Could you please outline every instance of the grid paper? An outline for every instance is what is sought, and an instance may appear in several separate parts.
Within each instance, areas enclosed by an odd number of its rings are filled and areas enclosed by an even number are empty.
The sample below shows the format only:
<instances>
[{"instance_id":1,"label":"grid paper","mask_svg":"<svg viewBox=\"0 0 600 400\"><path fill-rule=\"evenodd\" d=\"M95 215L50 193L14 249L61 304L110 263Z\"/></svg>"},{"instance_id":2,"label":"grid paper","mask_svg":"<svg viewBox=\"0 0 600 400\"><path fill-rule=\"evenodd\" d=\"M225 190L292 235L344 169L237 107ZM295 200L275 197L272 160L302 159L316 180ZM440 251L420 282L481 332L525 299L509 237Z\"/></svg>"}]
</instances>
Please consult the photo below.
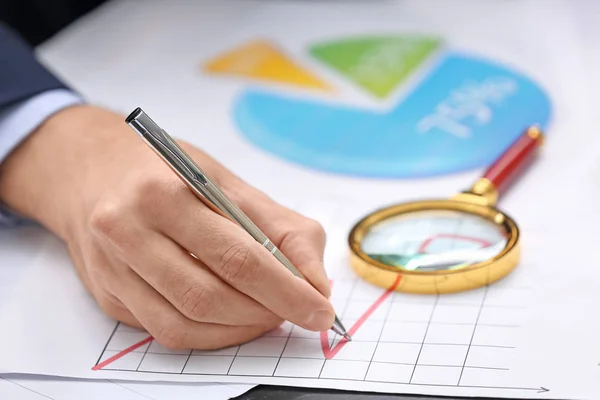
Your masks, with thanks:
<instances>
[{"instance_id":1,"label":"grid paper","mask_svg":"<svg viewBox=\"0 0 600 400\"><path fill-rule=\"evenodd\" d=\"M472 386L508 384L512 360L519 336L518 332L525 320L527 289L497 283L491 286L456 294L432 295L416 295L384 290L370 284L355 276L345 261L329 259L333 268L328 272L332 282L332 303L346 328L352 327L378 299L385 298L354 334L352 342L347 342L332 332L311 332L286 322L280 328L246 344L214 351L172 351L161 346L146 333L118 323L96 362L96 368L109 371L134 371L148 373L248 377L310 378L443 386ZM320 221L325 227L334 246L341 241L350 227L347 212L362 213L360 207L347 206L333 216L309 213L317 208L304 205L304 213Z\"/></svg>"},{"instance_id":2,"label":"grid paper","mask_svg":"<svg viewBox=\"0 0 600 400\"><path fill-rule=\"evenodd\" d=\"M502 374L510 370L511 353L515 348L514 339L519 326L520 307L491 301L499 292L487 287L454 299L441 295L415 300L399 293L392 294L354 335L352 342L348 343L331 359L324 358L319 333L310 332L286 322L279 329L247 344L214 351L170 351L153 340L128 353L101 369L153 373L314 378L327 379L343 379L410 384L461 385L481 384L480 376ZM340 287L351 286L350 292L340 298L334 284L332 302L347 301L341 317L344 324L350 327L373 296L373 290L358 280L340 281ZM118 323L98 361L104 361L147 338L148 334ZM337 335L328 333L330 346L334 346L341 340Z\"/></svg>"}]
</instances>

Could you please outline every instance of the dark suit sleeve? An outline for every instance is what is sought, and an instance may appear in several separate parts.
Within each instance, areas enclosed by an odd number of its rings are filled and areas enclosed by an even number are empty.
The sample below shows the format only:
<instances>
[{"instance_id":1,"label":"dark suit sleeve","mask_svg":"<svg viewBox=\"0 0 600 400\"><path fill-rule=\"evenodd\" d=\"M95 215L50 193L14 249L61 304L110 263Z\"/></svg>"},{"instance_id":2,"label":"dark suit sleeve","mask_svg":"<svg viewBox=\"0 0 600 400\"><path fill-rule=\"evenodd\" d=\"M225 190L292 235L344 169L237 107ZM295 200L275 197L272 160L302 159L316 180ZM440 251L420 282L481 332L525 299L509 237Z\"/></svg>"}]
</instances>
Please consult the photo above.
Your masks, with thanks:
<instances>
[{"instance_id":1,"label":"dark suit sleeve","mask_svg":"<svg viewBox=\"0 0 600 400\"><path fill-rule=\"evenodd\" d=\"M20 35L0 21L0 122L4 122L6 117L27 100L33 99L44 92L63 89L72 92L69 88L48 70L36 59L33 49ZM0 134L0 165L9 153L19 144L22 139L28 135L44 115L52 111L40 104L40 110L36 110L33 116L27 115L19 116L20 126L11 125L5 126ZM14 213L2 204L0 204L0 228L23 224L27 224L31 222ZM59 107L60 103L52 106Z\"/></svg>"},{"instance_id":2,"label":"dark suit sleeve","mask_svg":"<svg viewBox=\"0 0 600 400\"><path fill-rule=\"evenodd\" d=\"M0 21L0 109L21 101L48 90L57 89L70 89L42 65L36 58L32 48L16 32Z\"/></svg>"}]
</instances>

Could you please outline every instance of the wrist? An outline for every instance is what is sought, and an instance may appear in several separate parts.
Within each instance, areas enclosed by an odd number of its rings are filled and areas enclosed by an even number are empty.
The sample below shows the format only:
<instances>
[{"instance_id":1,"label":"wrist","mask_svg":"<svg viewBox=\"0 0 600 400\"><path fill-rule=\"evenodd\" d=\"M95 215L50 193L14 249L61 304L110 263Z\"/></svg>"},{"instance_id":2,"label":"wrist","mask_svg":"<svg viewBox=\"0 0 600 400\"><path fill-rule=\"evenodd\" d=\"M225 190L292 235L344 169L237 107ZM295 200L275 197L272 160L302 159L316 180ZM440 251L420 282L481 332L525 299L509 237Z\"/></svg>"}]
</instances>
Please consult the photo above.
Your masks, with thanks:
<instances>
[{"instance_id":1,"label":"wrist","mask_svg":"<svg viewBox=\"0 0 600 400\"><path fill-rule=\"evenodd\" d=\"M88 204L92 201L90 191L85 189L89 186L90 174L94 165L98 165L98 159L114 156L110 150L128 138L114 134L115 128L124 124L122 117L116 114L96 107L83 105L69 107L58 112L49 118L42 124L6 158L0 167L0 200L16 212L26 217L37 221L64 239L68 237L74 222L84 216Z\"/></svg>"}]
</instances>

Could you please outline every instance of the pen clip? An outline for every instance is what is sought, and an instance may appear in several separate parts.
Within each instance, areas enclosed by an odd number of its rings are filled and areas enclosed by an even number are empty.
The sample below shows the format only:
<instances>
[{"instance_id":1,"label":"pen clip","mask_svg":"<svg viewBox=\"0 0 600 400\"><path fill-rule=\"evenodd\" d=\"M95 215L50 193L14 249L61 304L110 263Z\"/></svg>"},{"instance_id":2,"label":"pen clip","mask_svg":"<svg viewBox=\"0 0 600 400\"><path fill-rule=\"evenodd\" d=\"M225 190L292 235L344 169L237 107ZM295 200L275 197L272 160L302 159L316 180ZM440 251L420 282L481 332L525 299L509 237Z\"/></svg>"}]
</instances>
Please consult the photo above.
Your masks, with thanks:
<instances>
[{"instance_id":1,"label":"pen clip","mask_svg":"<svg viewBox=\"0 0 600 400\"><path fill-rule=\"evenodd\" d=\"M184 153L180 150L178 145L166 136L164 130L160 129L160 137L155 136L152 132L148 132L162 147L167 152L175 159L171 161L177 161L177 165L188 173L188 177L193 181L201 185L206 186L208 182L204 175L199 170L195 165L193 161L186 157Z\"/></svg>"},{"instance_id":2,"label":"pen clip","mask_svg":"<svg viewBox=\"0 0 600 400\"><path fill-rule=\"evenodd\" d=\"M165 159L167 163L175 172L184 176L189 180L201 186L205 186L209 183L204 175L191 159L189 159L179 147L177 143L170 139L168 134L154 123L144 113L135 118L128 121L129 125L146 141L149 142L151 148L155 150L161 158Z\"/></svg>"}]
</instances>

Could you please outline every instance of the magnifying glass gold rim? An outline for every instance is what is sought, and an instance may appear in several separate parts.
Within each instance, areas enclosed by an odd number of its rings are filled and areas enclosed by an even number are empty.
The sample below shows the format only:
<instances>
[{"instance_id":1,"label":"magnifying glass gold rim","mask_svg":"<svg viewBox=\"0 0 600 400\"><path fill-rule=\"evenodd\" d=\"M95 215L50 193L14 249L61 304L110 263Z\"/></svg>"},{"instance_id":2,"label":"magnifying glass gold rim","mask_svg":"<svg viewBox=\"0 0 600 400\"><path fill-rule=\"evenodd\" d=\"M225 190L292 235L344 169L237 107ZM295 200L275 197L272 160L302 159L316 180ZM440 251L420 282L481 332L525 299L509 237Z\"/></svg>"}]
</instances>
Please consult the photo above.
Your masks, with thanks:
<instances>
[{"instance_id":1,"label":"magnifying glass gold rim","mask_svg":"<svg viewBox=\"0 0 600 400\"><path fill-rule=\"evenodd\" d=\"M468 290L495 282L507 275L517 266L520 255L520 234L519 229L513 218L493 207L468 202L449 199L437 199L411 202L395 205L378 210L368 215L356 223L350 233L348 239L351 252L350 263L354 271L361 277L367 281L383 288L406 292L427 294L436 293L447 293ZM463 268L439 271L423 271L407 270L389 266L377 260L370 258L361 248L362 240L371 228L380 222L396 217L422 211L455 211L481 217L503 228L507 236L507 242L502 251L488 260L472 264Z\"/></svg>"},{"instance_id":2,"label":"magnifying glass gold rim","mask_svg":"<svg viewBox=\"0 0 600 400\"><path fill-rule=\"evenodd\" d=\"M353 227L348 237L350 250L350 264L354 271L365 280L386 289L423 294L457 292L488 285L503 278L516 268L520 258L520 232L518 226L511 217L495 208L498 197L532 158L537 148L543 144L544 136L540 128L534 125L526 129L488 168L482 177L476 181L469 191L458 194L450 199L427 200L404 203L381 209L369 214ZM445 211L463 212L465 214L478 216L503 228L507 241L503 249L492 258L456 269L425 271L405 269L389 266L368 256L361 248L362 240L373 226L392 217L425 211Z\"/></svg>"}]
</instances>

